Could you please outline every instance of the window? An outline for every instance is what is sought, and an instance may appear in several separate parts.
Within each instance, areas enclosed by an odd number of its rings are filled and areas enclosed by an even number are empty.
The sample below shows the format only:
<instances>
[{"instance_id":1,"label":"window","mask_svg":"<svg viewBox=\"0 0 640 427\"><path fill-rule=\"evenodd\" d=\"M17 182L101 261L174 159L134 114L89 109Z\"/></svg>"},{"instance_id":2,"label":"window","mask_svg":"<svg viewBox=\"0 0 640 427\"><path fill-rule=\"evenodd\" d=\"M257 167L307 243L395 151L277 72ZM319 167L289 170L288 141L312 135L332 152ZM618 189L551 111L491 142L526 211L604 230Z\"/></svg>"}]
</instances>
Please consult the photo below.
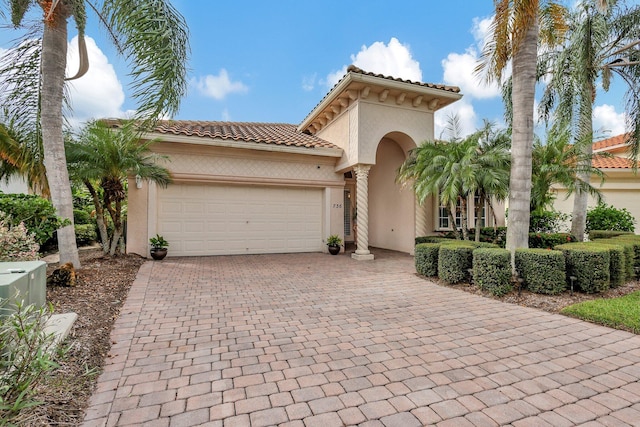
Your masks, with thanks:
<instances>
[{"instance_id":1,"label":"window","mask_svg":"<svg viewBox=\"0 0 640 427\"><path fill-rule=\"evenodd\" d=\"M449 229L451 228L448 214L449 210L447 206L441 205L439 206L438 223L438 227L441 229ZM461 228L461 202L459 198L456 204L456 211L454 216L456 225L455 223L456 228Z\"/></svg>"},{"instance_id":2,"label":"window","mask_svg":"<svg viewBox=\"0 0 640 427\"><path fill-rule=\"evenodd\" d=\"M487 208L487 203L485 199L485 203L481 212L480 213L481 226L484 227L486 226ZM474 197L474 207L479 205L480 203L480 198L478 194L476 193ZM472 225L469 226L474 227L475 227L475 221L477 220L475 207L473 213L473 215L474 221Z\"/></svg>"}]
</instances>

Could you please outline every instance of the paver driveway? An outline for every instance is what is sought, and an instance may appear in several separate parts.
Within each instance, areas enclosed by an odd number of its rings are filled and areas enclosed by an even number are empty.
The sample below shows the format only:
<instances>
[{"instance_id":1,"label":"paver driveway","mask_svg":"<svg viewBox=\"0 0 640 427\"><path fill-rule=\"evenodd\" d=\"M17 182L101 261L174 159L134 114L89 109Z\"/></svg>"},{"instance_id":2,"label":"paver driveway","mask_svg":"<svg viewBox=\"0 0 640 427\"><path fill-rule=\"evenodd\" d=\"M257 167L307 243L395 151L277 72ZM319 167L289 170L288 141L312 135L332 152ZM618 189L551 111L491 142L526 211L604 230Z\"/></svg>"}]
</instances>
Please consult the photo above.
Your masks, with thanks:
<instances>
[{"instance_id":1,"label":"paver driveway","mask_svg":"<svg viewBox=\"0 0 640 427\"><path fill-rule=\"evenodd\" d=\"M511 425L515 426L640 425L640 336L597 326L566 317L504 303L433 284L414 275L413 257L382 251L373 262L355 262L348 257L319 254L185 258L146 263L140 270L112 334L113 346L86 415L84 426L124 425L175 426L207 425L212 426L417 426L421 425L464 426Z\"/></svg>"}]
</instances>

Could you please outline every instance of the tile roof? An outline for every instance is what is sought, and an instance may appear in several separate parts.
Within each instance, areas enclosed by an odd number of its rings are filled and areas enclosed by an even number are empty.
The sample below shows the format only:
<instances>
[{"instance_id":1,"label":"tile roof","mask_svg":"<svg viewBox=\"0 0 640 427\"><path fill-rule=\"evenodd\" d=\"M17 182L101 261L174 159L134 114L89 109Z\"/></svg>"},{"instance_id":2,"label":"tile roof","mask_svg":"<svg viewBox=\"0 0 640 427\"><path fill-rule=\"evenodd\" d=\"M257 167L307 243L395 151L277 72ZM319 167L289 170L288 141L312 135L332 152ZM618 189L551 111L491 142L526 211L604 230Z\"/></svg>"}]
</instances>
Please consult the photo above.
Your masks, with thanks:
<instances>
[{"instance_id":1,"label":"tile roof","mask_svg":"<svg viewBox=\"0 0 640 427\"><path fill-rule=\"evenodd\" d=\"M622 145L626 144L630 135L628 134L622 134L611 137L593 143L593 151L599 150L603 150L603 149L615 146Z\"/></svg>"},{"instance_id":2,"label":"tile roof","mask_svg":"<svg viewBox=\"0 0 640 427\"><path fill-rule=\"evenodd\" d=\"M237 141L239 142L272 144L283 146L310 148L329 148L340 149L336 145L315 136L297 131L297 126L292 124L276 123L221 122L208 121L160 120L154 131L161 134L167 134Z\"/></svg>"},{"instance_id":3,"label":"tile roof","mask_svg":"<svg viewBox=\"0 0 640 427\"><path fill-rule=\"evenodd\" d=\"M382 78L395 81L413 84L416 85L431 88L443 90L455 93L460 93L460 88L456 86L449 86L441 84L436 84L420 82L416 82L406 79L396 78L389 76L374 73L365 71L351 64L347 69L347 73L351 72L364 75Z\"/></svg>"},{"instance_id":4,"label":"tile roof","mask_svg":"<svg viewBox=\"0 0 640 427\"><path fill-rule=\"evenodd\" d=\"M608 157L610 158L602 157L596 157L592 159L592 163L593 167L604 169L630 169L633 167L633 163L629 159L621 157Z\"/></svg>"}]
</instances>

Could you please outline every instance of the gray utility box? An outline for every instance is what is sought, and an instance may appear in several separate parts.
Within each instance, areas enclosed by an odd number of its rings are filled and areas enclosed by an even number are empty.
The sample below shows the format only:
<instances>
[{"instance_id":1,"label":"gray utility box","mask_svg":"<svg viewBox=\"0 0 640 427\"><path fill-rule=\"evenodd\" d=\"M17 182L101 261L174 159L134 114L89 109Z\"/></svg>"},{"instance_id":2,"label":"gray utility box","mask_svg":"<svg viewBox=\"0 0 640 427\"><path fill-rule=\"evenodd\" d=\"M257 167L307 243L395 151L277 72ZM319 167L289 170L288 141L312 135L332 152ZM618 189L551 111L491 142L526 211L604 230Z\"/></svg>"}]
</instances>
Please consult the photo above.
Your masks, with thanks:
<instances>
[{"instance_id":1,"label":"gray utility box","mask_svg":"<svg viewBox=\"0 0 640 427\"><path fill-rule=\"evenodd\" d=\"M38 307L44 306L46 301L46 263L42 261L24 261L20 262L0 262L0 299L4 300L8 300L2 307L1 314L7 314L7 310L14 311L17 300L22 300L24 305L28 305L32 304Z\"/></svg>"}]
</instances>

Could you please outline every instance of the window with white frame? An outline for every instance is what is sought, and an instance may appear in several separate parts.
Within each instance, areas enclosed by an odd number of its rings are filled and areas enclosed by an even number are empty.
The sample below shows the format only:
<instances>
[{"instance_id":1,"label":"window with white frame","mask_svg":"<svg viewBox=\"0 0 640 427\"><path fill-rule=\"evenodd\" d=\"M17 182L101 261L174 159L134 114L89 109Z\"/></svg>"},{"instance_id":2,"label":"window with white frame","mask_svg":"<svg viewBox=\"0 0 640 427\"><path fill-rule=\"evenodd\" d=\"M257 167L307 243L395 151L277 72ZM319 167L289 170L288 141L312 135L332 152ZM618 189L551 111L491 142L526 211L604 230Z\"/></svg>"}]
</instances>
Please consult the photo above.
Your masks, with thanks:
<instances>
[{"instance_id":1,"label":"window with white frame","mask_svg":"<svg viewBox=\"0 0 640 427\"><path fill-rule=\"evenodd\" d=\"M450 221L449 216L449 209L447 206L440 204L438 211L438 229L451 229ZM456 228L461 228L461 202L459 198L456 204L456 211L454 215Z\"/></svg>"}]
</instances>

